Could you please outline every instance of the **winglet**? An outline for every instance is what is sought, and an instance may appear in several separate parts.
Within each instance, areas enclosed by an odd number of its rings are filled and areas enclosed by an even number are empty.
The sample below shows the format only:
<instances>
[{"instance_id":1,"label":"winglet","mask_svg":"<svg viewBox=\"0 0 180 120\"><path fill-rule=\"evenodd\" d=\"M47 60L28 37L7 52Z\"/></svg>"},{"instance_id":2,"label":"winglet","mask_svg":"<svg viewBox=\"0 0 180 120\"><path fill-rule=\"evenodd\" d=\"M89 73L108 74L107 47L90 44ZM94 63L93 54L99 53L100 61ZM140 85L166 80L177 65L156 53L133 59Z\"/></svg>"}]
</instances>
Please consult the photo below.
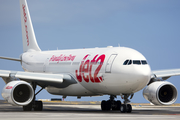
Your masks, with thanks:
<instances>
[{"instance_id":1,"label":"winglet","mask_svg":"<svg viewBox=\"0 0 180 120\"><path fill-rule=\"evenodd\" d=\"M33 27L31 20L30 14L29 11L26 0L20 0L20 6L21 18L22 34L23 46L23 50L24 52L31 51L41 51L37 43Z\"/></svg>"}]
</instances>

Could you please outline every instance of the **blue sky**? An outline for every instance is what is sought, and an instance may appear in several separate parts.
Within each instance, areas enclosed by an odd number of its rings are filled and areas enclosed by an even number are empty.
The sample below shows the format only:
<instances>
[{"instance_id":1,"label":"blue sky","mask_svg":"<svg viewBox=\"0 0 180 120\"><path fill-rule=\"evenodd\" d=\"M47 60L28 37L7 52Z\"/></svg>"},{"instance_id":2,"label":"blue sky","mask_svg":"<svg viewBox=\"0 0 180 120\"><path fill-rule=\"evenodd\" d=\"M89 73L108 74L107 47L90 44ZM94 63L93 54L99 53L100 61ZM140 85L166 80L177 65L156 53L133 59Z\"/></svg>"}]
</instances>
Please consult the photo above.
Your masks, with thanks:
<instances>
[{"instance_id":1,"label":"blue sky","mask_svg":"<svg viewBox=\"0 0 180 120\"><path fill-rule=\"evenodd\" d=\"M180 59L179 55L180 47L180 0L90 0L41 0L27 0L34 28L37 40L41 50L71 49L82 48L88 48L112 46L118 46L118 45L132 48L137 50L143 54L147 58L152 70L171 69L180 68ZM19 0L0 0L0 56L14 57L18 58L23 51L22 46L21 23L20 18L20 13ZM20 63L6 60L0 60L0 69L5 70L14 70L22 71ZM167 80L176 86L178 91L180 91L180 76L175 76ZM134 95L132 102L147 102L142 95L142 90ZM61 96L52 96L44 90L36 97L45 99L56 98L61 98ZM82 100L107 100L109 96L105 96L101 97L86 97L79 100ZM78 100L74 97L68 97L64 100L71 100L75 101ZM2 90L5 84L2 79L0 82L0 87ZM176 103L180 103L180 98L178 98ZM3 99L1 95L0 99Z\"/></svg>"}]
</instances>

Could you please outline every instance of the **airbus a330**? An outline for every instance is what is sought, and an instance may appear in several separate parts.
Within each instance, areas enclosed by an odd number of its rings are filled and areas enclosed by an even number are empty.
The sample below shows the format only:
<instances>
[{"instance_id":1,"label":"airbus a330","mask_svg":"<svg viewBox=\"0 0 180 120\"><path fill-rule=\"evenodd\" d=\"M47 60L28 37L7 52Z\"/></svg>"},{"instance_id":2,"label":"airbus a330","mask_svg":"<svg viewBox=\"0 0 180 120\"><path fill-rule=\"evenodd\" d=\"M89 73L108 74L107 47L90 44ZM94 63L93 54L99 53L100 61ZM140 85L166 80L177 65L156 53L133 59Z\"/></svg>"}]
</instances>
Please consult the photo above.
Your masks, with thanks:
<instances>
[{"instance_id":1,"label":"airbus a330","mask_svg":"<svg viewBox=\"0 0 180 120\"><path fill-rule=\"evenodd\" d=\"M26 0L20 0L21 21L22 31L23 51L19 59L6 57L0 57L2 59L12 60L20 62L24 71L16 71L0 70L0 75L6 84L2 91L3 98L9 103L13 105L22 106L24 111L30 111L33 109L39 111L43 110L43 105L41 101L36 101L36 95L43 89L46 89L50 94L66 96L76 96L79 98L83 96L96 96L109 95L110 99L101 101L101 108L103 111L112 110L117 110L130 113L132 111L132 107L129 103L134 94L144 88L143 94L145 99L156 105L171 105L177 100L177 89L171 82L163 81L172 76L180 75L180 69L152 71L145 57L139 52L133 49L125 47L112 47L84 49L57 50L53 51L41 51L37 43ZM121 96L125 101L115 100L116 96ZM35 92L37 86L40 86L42 89L36 93Z\"/></svg>"}]
</instances>

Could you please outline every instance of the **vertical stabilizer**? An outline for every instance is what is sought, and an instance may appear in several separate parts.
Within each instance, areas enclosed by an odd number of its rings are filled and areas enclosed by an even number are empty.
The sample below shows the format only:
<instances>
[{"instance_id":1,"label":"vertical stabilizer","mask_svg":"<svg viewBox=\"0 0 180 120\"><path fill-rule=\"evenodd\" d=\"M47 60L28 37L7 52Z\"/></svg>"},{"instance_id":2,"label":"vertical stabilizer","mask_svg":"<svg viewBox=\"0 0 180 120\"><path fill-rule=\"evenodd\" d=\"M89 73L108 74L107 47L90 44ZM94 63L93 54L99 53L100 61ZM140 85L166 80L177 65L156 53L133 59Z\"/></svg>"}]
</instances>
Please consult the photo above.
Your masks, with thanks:
<instances>
[{"instance_id":1,"label":"vertical stabilizer","mask_svg":"<svg viewBox=\"0 0 180 120\"><path fill-rule=\"evenodd\" d=\"M23 51L25 52L33 50L34 51L41 51L37 43L34 31L32 24L30 15L26 0L20 0L20 4L21 20L22 33L23 47Z\"/></svg>"}]
</instances>

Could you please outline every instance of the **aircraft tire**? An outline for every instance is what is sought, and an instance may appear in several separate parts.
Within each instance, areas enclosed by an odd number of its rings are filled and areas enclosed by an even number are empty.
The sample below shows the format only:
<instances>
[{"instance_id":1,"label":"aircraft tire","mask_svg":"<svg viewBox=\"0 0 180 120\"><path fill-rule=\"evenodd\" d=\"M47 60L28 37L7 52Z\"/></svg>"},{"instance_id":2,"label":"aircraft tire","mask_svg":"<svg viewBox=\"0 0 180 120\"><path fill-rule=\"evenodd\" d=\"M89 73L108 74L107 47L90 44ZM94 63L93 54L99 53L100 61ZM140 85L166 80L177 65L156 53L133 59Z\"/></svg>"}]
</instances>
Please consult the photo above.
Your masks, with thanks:
<instances>
[{"instance_id":1,"label":"aircraft tire","mask_svg":"<svg viewBox=\"0 0 180 120\"><path fill-rule=\"evenodd\" d=\"M127 109L125 104L122 104L121 107L121 113L125 113Z\"/></svg>"},{"instance_id":2,"label":"aircraft tire","mask_svg":"<svg viewBox=\"0 0 180 120\"><path fill-rule=\"evenodd\" d=\"M117 100L119 101L116 102L117 106L116 110L120 110L121 105L121 101Z\"/></svg>"},{"instance_id":3,"label":"aircraft tire","mask_svg":"<svg viewBox=\"0 0 180 120\"><path fill-rule=\"evenodd\" d=\"M129 104L127 104L127 113L131 113L132 111L132 106Z\"/></svg>"},{"instance_id":4,"label":"aircraft tire","mask_svg":"<svg viewBox=\"0 0 180 120\"><path fill-rule=\"evenodd\" d=\"M114 101L114 105L112 105L112 110L120 110L121 104L122 103L118 100L119 101Z\"/></svg>"},{"instance_id":5,"label":"aircraft tire","mask_svg":"<svg viewBox=\"0 0 180 120\"><path fill-rule=\"evenodd\" d=\"M105 101L104 99L101 103L101 110L106 111L112 110L111 109L111 101Z\"/></svg>"},{"instance_id":6,"label":"aircraft tire","mask_svg":"<svg viewBox=\"0 0 180 120\"><path fill-rule=\"evenodd\" d=\"M101 103L101 110L104 111L106 110L106 101L104 99Z\"/></svg>"},{"instance_id":7,"label":"aircraft tire","mask_svg":"<svg viewBox=\"0 0 180 120\"><path fill-rule=\"evenodd\" d=\"M42 101L35 101L35 104L34 111L42 111L43 107L43 105Z\"/></svg>"},{"instance_id":8,"label":"aircraft tire","mask_svg":"<svg viewBox=\"0 0 180 120\"><path fill-rule=\"evenodd\" d=\"M26 106L23 106L23 111L31 111L32 109L32 102Z\"/></svg>"},{"instance_id":9,"label":"aircraft tire","mask_svg":"<svg viewBox=\"0 0 180 120\"><path fill-rule=\"evenodd\" d=\"M111 110L111 101L107 101L106 104L106 109L107 111Z\"/></svg>"}]
</instances>

